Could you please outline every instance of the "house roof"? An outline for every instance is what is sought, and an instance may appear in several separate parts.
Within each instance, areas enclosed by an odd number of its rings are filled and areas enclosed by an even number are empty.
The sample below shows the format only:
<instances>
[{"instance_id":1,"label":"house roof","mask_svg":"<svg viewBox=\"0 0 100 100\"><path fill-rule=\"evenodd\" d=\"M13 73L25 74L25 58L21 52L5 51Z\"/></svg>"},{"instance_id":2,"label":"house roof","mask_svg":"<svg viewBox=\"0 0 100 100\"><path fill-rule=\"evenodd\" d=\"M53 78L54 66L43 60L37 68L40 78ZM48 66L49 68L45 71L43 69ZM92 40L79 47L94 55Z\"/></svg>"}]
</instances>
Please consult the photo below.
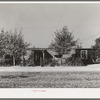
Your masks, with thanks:
<instances>
[{"instance_id":1,"label":"house roof","mask_svg":"<svg viewBox=\"0 0 100 100\"><path fill-rule=\"evenodd\" d=\"M50 55L54 57L56 55L58 55L58 53L53 51L54 50L47 50L47 51Z\"/></svg>"},{"instance_id":2,"label":"house roof","mask_svg":"<svg viewBox=\"0 0 100 100\"><path fill-rule=\"evenodd\" d=\"M31 51L37 50L44 51L45 50L53 57L58 54L55 52L54 52L52 48L27 48L27 50L33 50Z\"/></svg>"},{"instance_id":3,"label":"house roof","mask_svg":"<svg viewBox=\"0 0 100 100\"><path fill-rule=\"evenodd\" d=\"M53 48L51 48L27 48L27 50L49 50Z\"/></svg>"},{"instance_id":4,"label":"house roof","mask_svg":"<svg viewBox=\"0 0 100 100\"><path fill-rule=\"evenodd\" d=\"M95 50L97 49L89 48L76 48L76 50Z\"/></svg>"}]
</instances>

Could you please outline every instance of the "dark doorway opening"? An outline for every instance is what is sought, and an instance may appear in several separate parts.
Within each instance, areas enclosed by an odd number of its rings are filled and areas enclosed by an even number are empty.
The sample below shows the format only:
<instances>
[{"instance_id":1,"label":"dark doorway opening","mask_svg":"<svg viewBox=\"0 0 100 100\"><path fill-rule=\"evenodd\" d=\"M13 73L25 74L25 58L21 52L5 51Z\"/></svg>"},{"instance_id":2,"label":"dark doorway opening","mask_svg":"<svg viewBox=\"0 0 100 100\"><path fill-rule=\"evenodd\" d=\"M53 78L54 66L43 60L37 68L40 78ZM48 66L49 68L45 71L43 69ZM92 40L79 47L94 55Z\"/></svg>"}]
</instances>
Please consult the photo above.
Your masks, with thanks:
<instances>
[{"instance_id":1,"label":"dark doorway opening","mask_svg":"<svg viewBox=\"0 0 100 100\"><path fill-rule=\"evenodd\" d=\"M13 64L13 56L6 54L8 55L5 55L4 59L5 57L4 65L8 66L12 66Z\"/></svg>"},{"instance_id":2,"label":"dark doorway opening","mask_svg":"<svg viewBox=\"0 0 100 100\"><path fill-rule=\"evenodd\" d=\"M34 51L34 62L35 66L39 66L43 64L43 52L41 51Z\"/></svg>"}]
</instances>

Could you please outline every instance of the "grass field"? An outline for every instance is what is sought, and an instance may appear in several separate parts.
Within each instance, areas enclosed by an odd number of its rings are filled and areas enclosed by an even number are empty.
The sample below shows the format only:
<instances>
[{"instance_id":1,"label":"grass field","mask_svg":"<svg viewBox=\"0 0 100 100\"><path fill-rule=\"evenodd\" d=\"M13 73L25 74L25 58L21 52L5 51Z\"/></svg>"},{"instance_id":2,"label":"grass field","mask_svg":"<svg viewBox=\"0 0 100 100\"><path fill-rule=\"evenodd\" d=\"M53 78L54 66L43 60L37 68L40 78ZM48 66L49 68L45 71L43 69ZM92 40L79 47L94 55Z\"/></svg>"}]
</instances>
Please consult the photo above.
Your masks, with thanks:
<instances>
[{"instance_id":1,"label":"grass field","mask_svg":"<svg viewBox=\"0 0 100 100\"><path fill-rule=\"evenodd\" d=\"M99 88L100 86L100 72L1 72L0 75L0 88Z\"/></svg>"}]
</instances>

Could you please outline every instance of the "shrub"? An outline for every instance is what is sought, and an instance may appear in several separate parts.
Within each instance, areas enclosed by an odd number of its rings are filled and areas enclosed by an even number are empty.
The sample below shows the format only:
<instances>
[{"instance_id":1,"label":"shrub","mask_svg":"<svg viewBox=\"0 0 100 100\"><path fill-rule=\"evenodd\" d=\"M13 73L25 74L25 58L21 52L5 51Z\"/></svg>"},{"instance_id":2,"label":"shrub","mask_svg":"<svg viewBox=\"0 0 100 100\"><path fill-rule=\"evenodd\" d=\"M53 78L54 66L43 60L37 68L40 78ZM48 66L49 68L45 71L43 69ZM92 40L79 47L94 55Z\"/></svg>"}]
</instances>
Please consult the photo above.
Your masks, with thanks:
<instances>
[{"instance_id":1,"label":"shrub","mask_svg":"<svg viewBox=\"0 0 100 100\"><path fill-rule=\"evenodd\" d=\"M66 64L69 66L83 66L83 63L81 58L79 57L74 58L76 57L71 57L66 60Z\"/></svg>"},{"instance_id":2,"label":"shrub","mask_svg":"<svg viewBox=\"0 0 100 100\"><path fill-rule=\"evenodd\" d=\"M58 60L52 59L52 63L51 61L50 66L59 66Z\"/></svg>"},{"instance_id":3,"label":"shrub","mask_svg":"<svg viewBox=\"0 0 100 100\"><path fill-rule=\"evenodd\" d=\"M57 66L55 65L59 66L58 61L54 59L46 59L43 64L43 66Z\"/></svg>"}]
</instances>

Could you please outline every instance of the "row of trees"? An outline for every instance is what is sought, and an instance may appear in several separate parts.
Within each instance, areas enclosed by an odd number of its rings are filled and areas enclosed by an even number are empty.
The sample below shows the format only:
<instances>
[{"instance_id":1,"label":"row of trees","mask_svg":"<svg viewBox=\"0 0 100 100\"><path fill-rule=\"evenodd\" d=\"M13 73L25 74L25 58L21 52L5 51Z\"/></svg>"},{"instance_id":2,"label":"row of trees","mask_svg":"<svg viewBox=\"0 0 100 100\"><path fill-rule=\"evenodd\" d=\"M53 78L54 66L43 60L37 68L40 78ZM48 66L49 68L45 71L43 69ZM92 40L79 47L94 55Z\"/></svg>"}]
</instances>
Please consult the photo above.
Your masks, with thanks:
<instances>
[{"instance_id":1,"label":"row of trees","mask_svg":"<svg viewBox=\"0 0 100 100\"><path fill-rule=\"evenodd\" d=\"M12 56L13 58L13 65L20 64L21 62L21 58L22 56L24 60L24 56L26 55L26 48L28 48L30 44L24 41L23 35L21 30L20 32L19 30L19 33L16 29L13 31L6 31L2 30L0 33L0 56L1 60L3 60L5 56L6 55L8 54ZM55 36L54 40L51 43L49 47L49 48L53 48L53 50L61 55L66 54L68 54L74 46L74 48L82 48L77 44L78 42L78 38L76 41L75 39L72 32L69 31L67 26L64 26L62 29L58 30L55 32L54 31ZM97 49L99 48L100 50L100 38L99 38L97 39L96 40L96 44L92 47Z\"/></svg>"},{"instance_id":2,"label":"row of trees","mask_svg":"<svg viewBox=\"0 0 100 100\"><path fill-rule=\"evenodd\" d=\"M30 44L24 41L23 35L21 29L19 32L15 29L14 31L7 31L1 30L0 35L0 55L1 61L4 61L6 55L11 55L13 58L13 64L14 66L20 64L21 62L22 56L24 60L24 57L26 53L26 48L28 48ZM75 40L73 35L71 31L70 33L67 27L68 26L64 26L61 30L57 30L55 33L55 37L54 42L53 40L49 47L54 49L54 51L55 51L62 55L65 54L66 54L70 51L72 47L76 46L78 40Z\"/></svg>"}]
</instances>

